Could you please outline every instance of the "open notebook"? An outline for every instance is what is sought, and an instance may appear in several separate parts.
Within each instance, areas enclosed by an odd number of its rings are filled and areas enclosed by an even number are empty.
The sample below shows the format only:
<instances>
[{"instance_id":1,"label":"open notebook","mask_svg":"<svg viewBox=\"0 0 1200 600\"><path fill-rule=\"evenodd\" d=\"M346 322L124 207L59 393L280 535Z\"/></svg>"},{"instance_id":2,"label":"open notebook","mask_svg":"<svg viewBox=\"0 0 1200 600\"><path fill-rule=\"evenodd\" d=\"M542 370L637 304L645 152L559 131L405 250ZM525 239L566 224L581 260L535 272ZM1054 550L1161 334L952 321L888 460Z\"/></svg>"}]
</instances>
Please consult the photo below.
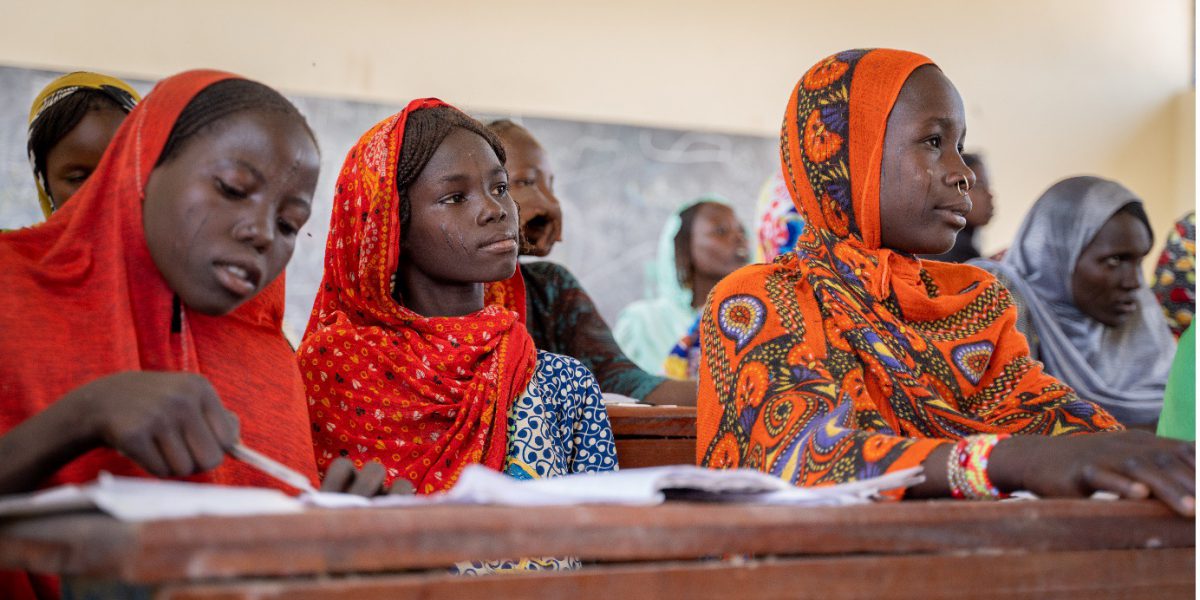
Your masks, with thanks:
<instances>
[{"instance_id":1,"label":"open notebook","mask_svg":"<svg viewBox=\"0 0 1200 600\"><path fill-rule=\"evenodd\" d=\"M344 494L310 493L294 497L273 489L233 487L173 481L119 477L106 474L86 485L66 485L35 493L0 498L0 519L96 508L124 521L140 521L210 515L228 516L300 512L313 507L336 509L461 504L527 506L590 504L652 505L669 500L779 504L808 506L867 503L886 490L914 485L922 480L919 467L857 482L817 488L798 488L770 475L748 469L716 470L687 465L668 466L584 474L537 480L518 480L474 464L463 471L456 486L447 492L425 496L387 496L368 499Z\"/></svg>"}]
</instances>

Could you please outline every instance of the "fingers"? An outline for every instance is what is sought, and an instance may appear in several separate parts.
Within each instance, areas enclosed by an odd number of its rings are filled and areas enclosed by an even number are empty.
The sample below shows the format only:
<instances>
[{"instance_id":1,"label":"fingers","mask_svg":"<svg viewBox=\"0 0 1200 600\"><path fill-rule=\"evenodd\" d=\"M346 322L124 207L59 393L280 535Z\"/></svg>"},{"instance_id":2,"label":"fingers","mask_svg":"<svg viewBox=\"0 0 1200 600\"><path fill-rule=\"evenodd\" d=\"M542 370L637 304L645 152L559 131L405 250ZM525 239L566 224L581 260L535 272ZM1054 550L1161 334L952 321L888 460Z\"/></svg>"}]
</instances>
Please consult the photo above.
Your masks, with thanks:
<instances>
[{"instance_id":1,"label":"fingers","mask_svg":"<svg viewBox=\"0 0 1200 600\"><path fill-rule=\"evenodd\" d=\"M132 435L120 438L113 446L117 451L134 462L152 475L159 477L165 477L170 476L171 470L152 437L144 435Z\"/></svg>"},{"instance_id":2,"label":"fingers","mask_svg":"<svg viewBox=\"0 0 1200 600\"><path fill-rule=\"evenodd\" d=\"M335 492L352 494L367 497L371 497L381 493L386 479L386 471L382 464L374 461L367 462L361 470L355 468L354 463L349 459L342 457L332 462L327 470L321 484L320 490L324 492Z\"/></svg>"},{"instance_id":3,"label":"fingers","mask_svg":"<svg viewBox=\"0 0 1200 600\"><path fill-rule=\"evenodd\" d=\"M325 474L320 487L320 491L337 492L342 492L347 489L355 474L355 468L353 464L349 459L343 457L335 460L331 463Z\"/></svg>"},{"instance_id":4,"label":"fingers","mask_svg":"<svg viewBox=\"0 0 1200 600\"><path fill-rule=\"evenodd\" d=\"M191 453L177 431L167 430L159 433L155 437L156 446L164 460L169 470L169 475L179 477L190 475L195 472L196 466Z\"/></svg>"},{"instance_id":5,"label":"fingers","mask_svg":"<svg viewBox=\"0 0 1200 600\"><path fill-rule=\"evenodd\" d=\"M354 481L346 491L348 493L366 497L370 497L378 494L382 489L386 475L383 465L378 462L370 461L365 464L356 474Z\"/></svg>"},{"instance_id":6,"label":"fingers","mask_svg":"<svg viewBox=\"0 0 1200 600\"><path fill-rule=\"evenodd\" d=\"M1193 516L1195 511L1194 484L1185 483L1179 475L1172 473L1177 470L1183 472L1189 469L1172 455L1167 454L1165 459L1157 456L1152 461L1136 456L1123 461L1123 471L1126 476L1141 482L1148 486L1153 495L1167 504L1178 513L1184 516ZM1156 463L1160 462L1165 463L1165 467Z\"/></svg>"},{"instance_id":7,"label":"fingers","mask_svg":"<svg viewBox=\"0 0 1200 600\"><path fill-rule=\"evenodd\" d=\"M208 381L204 379L202 388L196 390L203 419L219 447L224 451L230 450L240 439L240 423L237 416L226 408L221 402L216 392Z\"/></svg>"},{"instance_id":8,"label":"fingers","mask_svg":"<svg viewBox=\"0 0 1200 600\"><path fill-rule=\"evenodd\" d=\"M415 487L411 482L403 478L398 478L392 482L389 492L389 495L411 495L415 494Z\"/></svg>"},{"instance_id":9,"label":"fingers","mask_svg":"<svg viewBox=\"0 0 1200 600\"><path fill-rule=\"evenodd\" d=\"M1150 489L1144 484L1114 472L1099 468L1093 465L1086 465L1082 472L1084 482L1090 487L1091 491L1103 491L1115 493L1124 498L1137 499L1144 499L1149 497Z\"/></svg>"}]
</instances>

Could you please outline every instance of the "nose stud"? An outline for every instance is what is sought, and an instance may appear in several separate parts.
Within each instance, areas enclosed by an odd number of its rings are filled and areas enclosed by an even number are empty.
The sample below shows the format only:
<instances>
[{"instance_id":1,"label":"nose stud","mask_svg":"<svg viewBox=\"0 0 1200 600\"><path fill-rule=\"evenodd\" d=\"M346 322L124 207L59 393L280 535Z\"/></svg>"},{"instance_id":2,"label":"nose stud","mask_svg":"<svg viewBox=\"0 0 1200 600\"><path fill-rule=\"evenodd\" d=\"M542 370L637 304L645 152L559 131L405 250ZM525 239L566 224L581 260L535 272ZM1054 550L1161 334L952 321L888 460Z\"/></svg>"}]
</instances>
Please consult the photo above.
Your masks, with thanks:
<instances>
[{"instance_id":1,"label":"nose stud","mask_svg":"<svg viewBox=\"0 0 1200 600\"><path fill-rule=\"evenodd\" d=\"M964 177L963 179L959 180L956 184L957 189L960 196L967 196L971 188L970 183L968 179Z\"/></svg>"}]
</instances>

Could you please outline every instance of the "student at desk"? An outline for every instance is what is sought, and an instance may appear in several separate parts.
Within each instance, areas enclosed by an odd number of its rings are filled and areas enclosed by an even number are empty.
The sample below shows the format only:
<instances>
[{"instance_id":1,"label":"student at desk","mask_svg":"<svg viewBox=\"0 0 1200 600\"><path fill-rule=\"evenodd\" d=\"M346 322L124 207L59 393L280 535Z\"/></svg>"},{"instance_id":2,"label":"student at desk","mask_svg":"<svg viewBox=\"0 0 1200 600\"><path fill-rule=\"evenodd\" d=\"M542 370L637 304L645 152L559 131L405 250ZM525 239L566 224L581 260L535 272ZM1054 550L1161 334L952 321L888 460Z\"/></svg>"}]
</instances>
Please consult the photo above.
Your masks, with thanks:
<instances>
[{"instance_id":1,"label":"student at desk","mask_svg":"<svg viewBox=\"0 0 1200 600\"><path fill-rule=\"evenodd\" d=\"M713 291L702 321L703 358L698 409L697 462L715 468L752 467L805 486L859 479L907 467L923 465L926 481L907 490L909 497L993 498L1020 488L1045 496L1081 496L1100 489L1131 498L1157 497L1182 515L1195 514L1194 446L1124 429L1105 409L1081 399L1029 357L1027 344L1015 327L1017 315L1008 291L986 272L971 266L920 260L913 254L945 252L965 223L974 176L960 155L967 128L962 100L943 72L926 57L894 49L844 51L818 62L798 82L786 110L780 153L790 190L806 225L794 252L772 264L747 266L724 279Z\"/></svg>"},{"instance_id":2,"label":"student at desk","mask_svg":"<svg viewBox=\"0 0 1200 600\"><path fill-rule=\"evenodd\" d=\"M265 85L215 71L190 71L164 80L123 122L96 170L68 203L42 224L0 236L0 452L0 494L24 491L43 485L87 482L104 470L118 475L193 476L192 480L237 485L277 486L274 480L224 455L240 439L300 472L316 477L303 389L293 355L280 330L284 298L282 272L292 253L295 237L308 218L319 165L317 145L301 113L281 95ZM17 597L32 593L22 576L0 575L0 596Z\"/></svg>"},{"instance_id":3,"label":"student at desk","mask_svg":"<svg viewBox=\"0 0 1200 600\"><path fill-rule=\"evenodd\" d=\"M408 481L423 495L451 487L467 464L481 464L520 479L616 469L615 447L608 419L594 377L575 359L537 350L518 312L485 300L485 283L511 279L510 291L522 294L521 277L515 273L520 231L517 207L509 193L504 149L490 129L436 98L412 101L405 110L377 124L350 150L337 183L325 260L325 273L298 356L307 388L319 470L325 470L339 457L349 458L356 466L384 472L387 483ZM477 572L512 566L492 563L469 568ZM517 565L538 568L557 567L557 563Z\"/></svg>"}]
</instances>

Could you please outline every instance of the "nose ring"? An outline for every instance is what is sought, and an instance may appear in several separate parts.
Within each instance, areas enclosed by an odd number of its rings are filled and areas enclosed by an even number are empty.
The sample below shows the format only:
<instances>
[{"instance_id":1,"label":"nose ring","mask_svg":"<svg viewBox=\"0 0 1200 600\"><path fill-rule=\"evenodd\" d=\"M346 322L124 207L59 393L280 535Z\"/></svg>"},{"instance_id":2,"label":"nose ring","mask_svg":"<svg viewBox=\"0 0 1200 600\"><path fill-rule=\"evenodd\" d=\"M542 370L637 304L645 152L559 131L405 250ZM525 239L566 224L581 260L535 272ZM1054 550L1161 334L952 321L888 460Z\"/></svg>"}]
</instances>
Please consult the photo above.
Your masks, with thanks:
<instances>
[{"instance_id":1,"label":"nose ring","mask_svg":"<svg viewBox=\"0 0 1200 600\"><path fill-rule=\"evenodd\" d=\"M960 196L967 196L971 188L970 183L968 179L964 177L963 179L959 180L956 184L957 189Z\"/></svg>"}]
</instances>

